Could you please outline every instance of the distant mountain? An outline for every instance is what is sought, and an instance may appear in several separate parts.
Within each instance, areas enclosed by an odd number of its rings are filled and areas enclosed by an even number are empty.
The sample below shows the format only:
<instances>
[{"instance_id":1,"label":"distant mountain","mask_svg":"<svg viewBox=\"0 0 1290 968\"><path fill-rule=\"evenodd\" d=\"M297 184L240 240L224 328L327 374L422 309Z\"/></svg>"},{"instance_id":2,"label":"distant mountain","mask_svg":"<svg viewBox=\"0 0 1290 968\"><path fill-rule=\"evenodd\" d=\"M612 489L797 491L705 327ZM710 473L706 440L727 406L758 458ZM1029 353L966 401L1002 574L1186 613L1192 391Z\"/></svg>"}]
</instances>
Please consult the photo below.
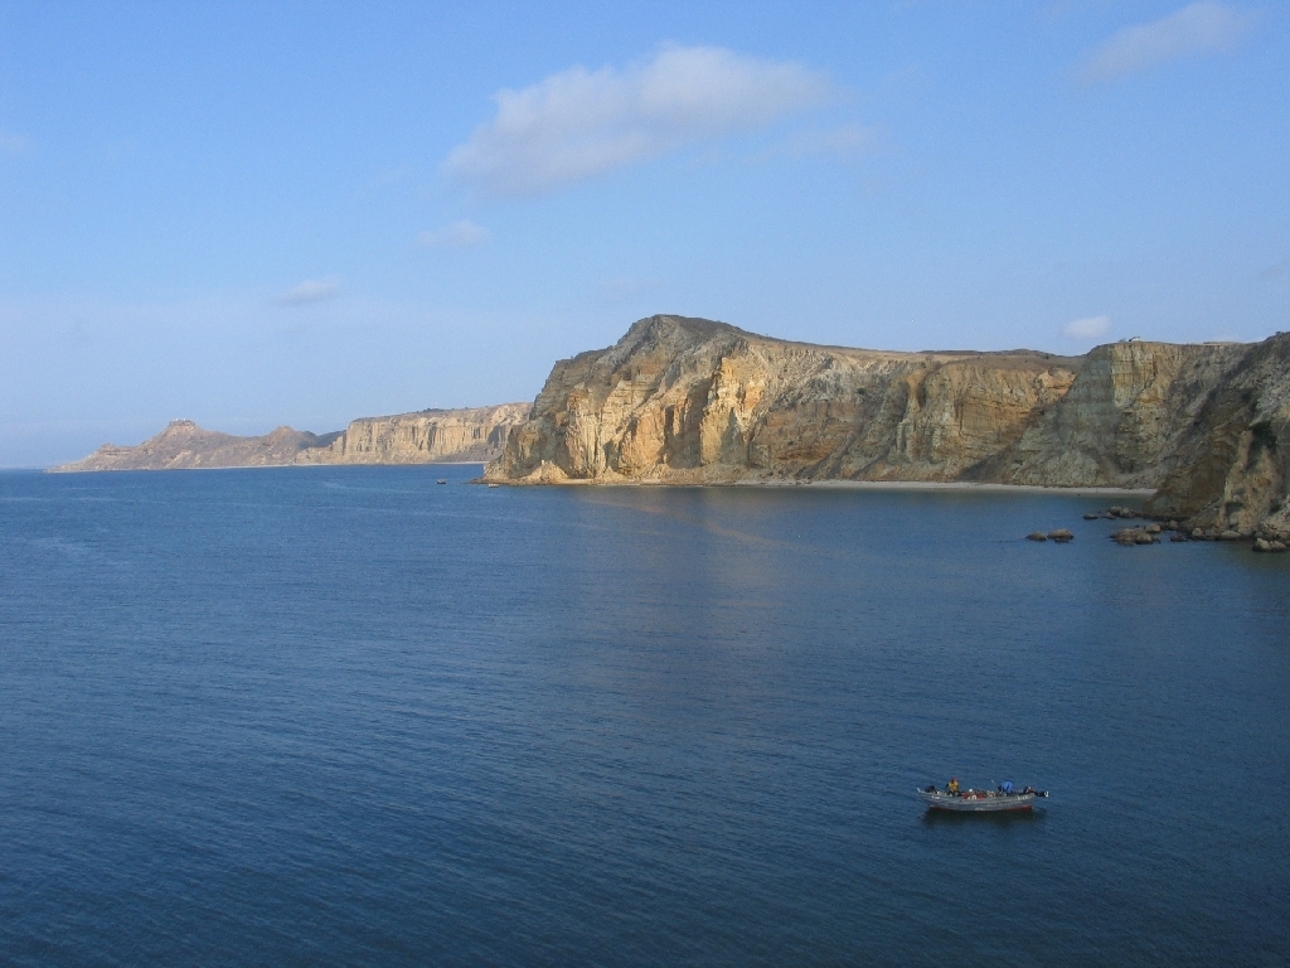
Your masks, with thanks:
<instances>
[{"instance_id":1,"label":"distant mountain","mask_svg":"<svg viewBox=\"0 0 1290 968\"><path fill-rule=\"evenodd\" d=\"M105 444L92 454L78 461L52 468L54 472L182 469L289 465L295 463L297 455L310 448L325 448L339 436L337 432L320 436L283 426L264 436L244 437L203 429L191 420L174 420L159 434L137 446L120 446Z\"/></svg>"},{"instance_id":2,"label":"distant mountain","mask_svg":"<svg viewBox=\"0 0 1290 968\"><path fill-rule=\"evenodd\" d=\"M346 430L322 435L281 427L264 436L242 437L203 429L190 420L173 420L161 433L135 447L106 444L82 460L51 469L55 472L192 469L311 464L411 464L460 461L486 462L499 454L508 430L527 416L530 404L505 404L491 407L448 410L431 410L385 417L363 418L352 422Z\"/></svg>"}]
</instances>

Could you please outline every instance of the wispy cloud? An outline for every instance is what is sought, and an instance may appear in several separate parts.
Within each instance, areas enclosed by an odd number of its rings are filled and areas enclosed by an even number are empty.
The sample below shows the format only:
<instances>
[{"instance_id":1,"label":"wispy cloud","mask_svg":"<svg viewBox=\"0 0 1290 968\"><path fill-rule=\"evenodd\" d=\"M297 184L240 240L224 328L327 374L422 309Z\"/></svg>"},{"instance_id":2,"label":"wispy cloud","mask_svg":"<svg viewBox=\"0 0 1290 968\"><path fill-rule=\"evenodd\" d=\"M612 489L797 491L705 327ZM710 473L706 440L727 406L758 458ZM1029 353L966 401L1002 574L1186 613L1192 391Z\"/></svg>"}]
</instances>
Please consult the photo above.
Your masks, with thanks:
<instances>
[{"instance_id":1,"label":"wispy cloud","mask_svg":"<svg viewBox=\"0 0 1290 968\"><path fill-rule=\"evenodd\" d=\"M759 127L822 102L833 89L824 75L796 63L755 58L720 48L667 46L647 63L620 70L609 67L593 72L576 66L520 90L503 89L496 94L497 116L475 129L468 141L452 150L442 165L448 175L483 192L498 195L533 195L581 181L638 161L663 155L689 144Z\"/></svg>"},{"instance_id":2,"label":"wispy cloud","mask_svg":"<svg viewBox=\"0 0 1290 968\"><path fill-rule=\"evenodd\" d=\"M1101 338L1109 331L1111 323L1110 317L1105 315L1081 318L1070 322L1063 328L1062 333L1065 337L1084 340Z\"/></svg>"},{"instance_id":3,"label":"wispy cloud","mask_svg":"<svg viewBox=\"0 0 1290 968\"><path fill-rule=\"evenodd\" d=\"M29 138L4 130L0 129L0 155L17 155L25 152L32 146Z\"/></svg>"},{"instance_id":4,"label":"wispy cloud","mask_svg":"<svg viewBox=\"0 0 1290 968\"><path fill-rule=\"evenodd\" d=\"M420 233L418 240L421 245L429 247L456 248L465 248L483 244L491 239L491 233L487 228L480 226L468 219L464 219L438 229Z\"/></svg>"},{"instance_id":5,"label":"wispy cloud","mask_svg":"<svg viewBox=\"0 0 1290 968\"><path fill-rule=\"evenodd\" d=\"M1121 29L1091 52L1082 71L1082 78L1086 83L1109 82L1165 62L1188 56L1229 50L1253 20L1252 16L1215 2L1195 2L1162 19Z\"/></svg>"},{"instance_id":6,"label":"wispy cloud","mask_svg":"<svg viewBox=\"0 0 1290 968\"><path fill-rule=\"evenodd\" d=\"M340 281L332 276L320 279L306 280L292 288L278 295L275 301L281 305L297 305L328 300L337 296L340 290Z\"/></svg>"}]
</instances>

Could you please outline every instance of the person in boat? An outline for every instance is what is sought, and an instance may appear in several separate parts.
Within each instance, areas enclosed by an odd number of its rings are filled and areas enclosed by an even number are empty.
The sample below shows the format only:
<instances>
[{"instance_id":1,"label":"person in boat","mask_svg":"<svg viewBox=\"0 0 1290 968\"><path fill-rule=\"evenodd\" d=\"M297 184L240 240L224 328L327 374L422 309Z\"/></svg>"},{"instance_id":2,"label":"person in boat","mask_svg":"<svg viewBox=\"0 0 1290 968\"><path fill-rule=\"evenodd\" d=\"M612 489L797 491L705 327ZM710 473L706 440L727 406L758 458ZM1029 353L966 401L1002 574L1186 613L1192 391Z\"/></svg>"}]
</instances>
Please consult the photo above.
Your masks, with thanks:
<instances>
[{"instance_id":1,"label":"person in boat","mask_svg":"<svg viewBox=\"0 0 1290 968\"><path fill-rule=\"evenodd\" d=\"M953 796L957 796L959 793L959 781L955 778L951 778L947 785L946 790L947 793Z\"/></svg>"},{"instance_id":2,"label":"person in boat","mask_svg":"<svg viewBox=\"0 0 1290 968\"><path fill-rule=\"evenodd\" d=\"M1013 791L1013 784L1009 781L1004 781L999 787L999 792L1005 795L1011 795Z\"/></svg>"},{"instance_id":3,"label":"person in boat","mask_svg":"<svg viewBox=\"0 0 1290 968\"><path fill-rule=\"evenodd\" d=\"M930 793L934 794L939 792L936 786L933 784L927 787L924 792Z\"/></svg>"}]
</instances>

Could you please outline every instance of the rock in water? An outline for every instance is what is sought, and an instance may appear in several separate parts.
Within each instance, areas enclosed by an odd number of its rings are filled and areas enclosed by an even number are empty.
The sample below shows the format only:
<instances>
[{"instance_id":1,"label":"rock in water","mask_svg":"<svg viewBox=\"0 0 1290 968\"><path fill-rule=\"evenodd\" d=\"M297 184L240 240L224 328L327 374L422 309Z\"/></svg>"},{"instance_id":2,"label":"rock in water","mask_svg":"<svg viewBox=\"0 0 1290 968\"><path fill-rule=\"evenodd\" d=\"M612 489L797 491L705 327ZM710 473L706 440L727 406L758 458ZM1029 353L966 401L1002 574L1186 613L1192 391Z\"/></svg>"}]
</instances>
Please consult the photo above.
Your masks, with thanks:
<instances>
[{"instance_id":1,"label":"rock in water","mask_svg":"<svg viewBox=\"0 0 1290 968\"><path fill-rule=\"evenodd\" d=\"M1047 537L1056 542L1062 543L1074 540L1074 535L1069 529L1057 529L1052 531L1048 532Z\"/></svg>"},{"instance_id":2,"label":"rock in water","mask_svg":"<svg viewBox=\"0 0 1290 968\"><path fill-rule=\"evenodd\" d=\"M1048 536L1044 532L1036 531L1027 535L1027 540L1039 542L1043 542L1048 540Z\"/></svg>"}]
</instances>

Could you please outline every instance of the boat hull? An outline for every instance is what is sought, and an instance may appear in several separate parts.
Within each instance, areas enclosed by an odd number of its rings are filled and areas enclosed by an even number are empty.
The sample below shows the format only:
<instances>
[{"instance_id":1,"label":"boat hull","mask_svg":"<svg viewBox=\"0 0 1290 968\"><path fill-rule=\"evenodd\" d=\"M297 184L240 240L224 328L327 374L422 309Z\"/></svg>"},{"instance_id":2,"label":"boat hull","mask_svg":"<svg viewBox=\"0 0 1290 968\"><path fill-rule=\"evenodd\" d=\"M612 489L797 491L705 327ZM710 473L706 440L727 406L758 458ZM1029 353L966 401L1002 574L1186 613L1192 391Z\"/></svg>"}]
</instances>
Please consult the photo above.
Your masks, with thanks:
<instances>
[{"instance_id":1,"label":"boat hull","mask_svg":"<svg viewBox=\"0 0 1290 968\"><path fill-rule=\"evenodd\" d=\"M989 795L972 791L956 796L939 792L933 793L918 789L918 795L931 810L982 813L1025 811L1032 810L1036 794L1030 793L999 795Z\"/></svg>"}]
</instances>

